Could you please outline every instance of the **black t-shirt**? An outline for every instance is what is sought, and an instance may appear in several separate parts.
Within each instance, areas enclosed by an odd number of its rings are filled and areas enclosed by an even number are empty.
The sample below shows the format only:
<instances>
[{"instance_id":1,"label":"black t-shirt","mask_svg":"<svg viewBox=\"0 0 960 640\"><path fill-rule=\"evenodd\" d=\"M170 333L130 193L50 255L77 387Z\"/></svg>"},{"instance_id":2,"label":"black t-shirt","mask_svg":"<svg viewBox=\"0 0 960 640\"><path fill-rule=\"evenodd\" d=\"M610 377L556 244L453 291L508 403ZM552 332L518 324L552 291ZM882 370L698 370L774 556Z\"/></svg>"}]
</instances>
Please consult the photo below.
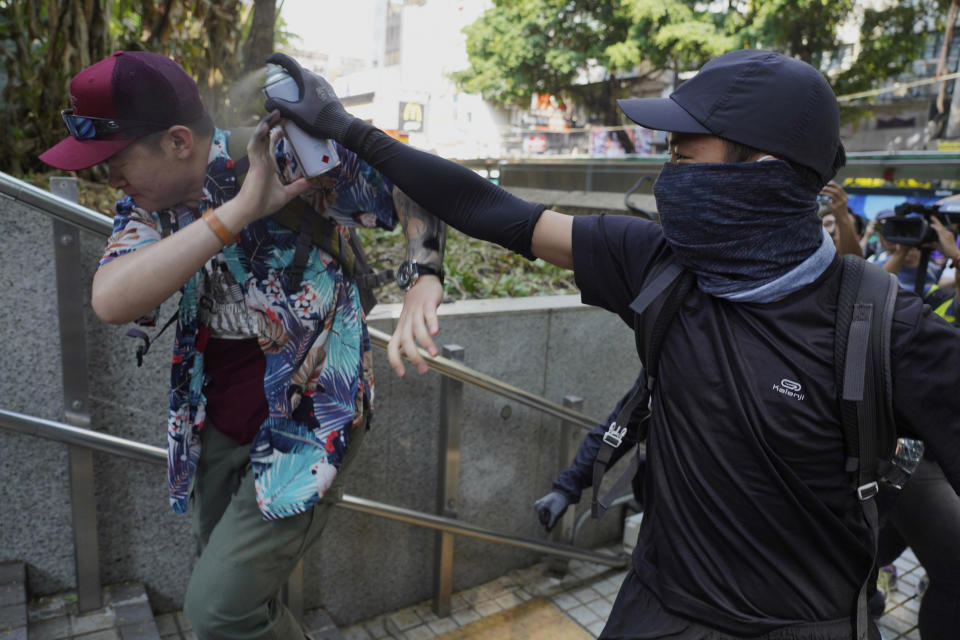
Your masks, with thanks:
<instances>
[{"instance_id":1,"label":"black t-shirt","mask_svg":"<svg viewBox=\"0 0 960 640\"><path fill-rule=\"evenodd\" d=\"M838 259L816 282L778 301L765 304L731 302L708 295L695 288L685 299L663 342L647 447L645 515L634 557L635 571L669 611L730 633L755 633L793 624L849 618L871 564L868 529L844 466L844 445L834 380L833 336L840 271ZM895 412L899 435L921 437L958 490L960 476L960 333L932 314L916 296L902 291L896 305L892 343ZM577 217L573 227L574 270L583 301L618 313L632 328L634 315L629 306L670 251L658 225L636 218L617 216Z\"/></svg>"}]
</instances>

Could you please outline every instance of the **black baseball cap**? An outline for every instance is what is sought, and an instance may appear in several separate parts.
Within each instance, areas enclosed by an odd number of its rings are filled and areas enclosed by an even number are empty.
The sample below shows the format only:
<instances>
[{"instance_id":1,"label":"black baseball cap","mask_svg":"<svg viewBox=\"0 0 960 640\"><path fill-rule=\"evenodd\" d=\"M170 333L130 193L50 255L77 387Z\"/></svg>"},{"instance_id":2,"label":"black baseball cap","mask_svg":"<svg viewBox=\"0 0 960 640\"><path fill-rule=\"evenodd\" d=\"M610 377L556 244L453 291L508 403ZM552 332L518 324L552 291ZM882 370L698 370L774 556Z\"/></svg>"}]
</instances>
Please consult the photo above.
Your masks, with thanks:
<instances>
[{"instance_id":1,"label":"black baseball cap","mask_svg":"<svg viewBox=\"0 0 960 640\"><path fill-rule=\"evenodd\" d=\"M844 164L845 156L839 133L839 108L833 91L822 74L807 63L778 53L760 50L737 50L712 59L667 98L624 99L617 102L629 119L647 128L672 132L709 134L756 148L813 170L824 184L834 177L838 168Z\"/></svg>"}]
</instances>

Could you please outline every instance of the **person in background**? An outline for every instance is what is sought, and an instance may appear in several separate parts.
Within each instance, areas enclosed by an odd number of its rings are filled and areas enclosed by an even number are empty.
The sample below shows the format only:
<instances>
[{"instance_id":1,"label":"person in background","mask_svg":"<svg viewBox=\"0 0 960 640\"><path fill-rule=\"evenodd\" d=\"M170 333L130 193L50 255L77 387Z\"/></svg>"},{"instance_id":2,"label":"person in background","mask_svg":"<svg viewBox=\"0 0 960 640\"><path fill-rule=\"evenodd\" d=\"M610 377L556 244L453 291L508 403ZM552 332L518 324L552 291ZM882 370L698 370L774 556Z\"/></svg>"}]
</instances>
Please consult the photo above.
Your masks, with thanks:
<instances>
[{"instance_id":1,"label":"person in background","mask_svg":"<svg viewBox=\"0 0 960 640\"><path fill-rule=\"evenodd\" d=\"M855 215L848 207L848 197L846 191L836 182L831 179L821 190L818 196L819 207L818 212L824 227L833 240L840 255L852 254L863 257L863 249L860 243L860 237L857 231Z\"/></svg>"}]
</instances>

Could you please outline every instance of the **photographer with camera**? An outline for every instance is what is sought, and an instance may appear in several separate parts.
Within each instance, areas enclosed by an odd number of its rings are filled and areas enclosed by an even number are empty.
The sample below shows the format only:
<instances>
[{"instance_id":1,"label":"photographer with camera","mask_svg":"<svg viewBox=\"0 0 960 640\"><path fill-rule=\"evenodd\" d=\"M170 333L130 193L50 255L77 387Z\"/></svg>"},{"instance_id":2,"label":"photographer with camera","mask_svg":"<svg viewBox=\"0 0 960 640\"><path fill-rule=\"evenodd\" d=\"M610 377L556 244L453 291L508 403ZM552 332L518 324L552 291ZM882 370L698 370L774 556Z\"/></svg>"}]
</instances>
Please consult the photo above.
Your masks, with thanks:
<instances>
[{"instance_id":1,"label":"photographer with camera","mask_svg":"<svg viewBox=\"0 0 960 640\"><path fill-rule=\"evenodd\" d=\"M840 255L852 254L863 257L863 250L857 230L855 215L848 207L848 197L846 191L836 182L831 179L821 190L818 196L818 214L826 231L830 234Z\"/></svg>"},{"instance_id":2,"label":"photographer with camera","mask_svg":"<svg viewBox=\"0 0 960 640\"><path fill-rule=\"evenodd\" d=\"M912 202L898 204L892 216L888 215L880 218L878 231L886 241L896 245L889 258L882 265L885 271L895 274L903 287L913 291L922 297L926 296L938 282L942 266L931 259L932 250L936 248L944 256L950 258L957 249L954 236L946 227L957 214L941 212L939 204L928 205Z\"/></svg>"}]
</instances>

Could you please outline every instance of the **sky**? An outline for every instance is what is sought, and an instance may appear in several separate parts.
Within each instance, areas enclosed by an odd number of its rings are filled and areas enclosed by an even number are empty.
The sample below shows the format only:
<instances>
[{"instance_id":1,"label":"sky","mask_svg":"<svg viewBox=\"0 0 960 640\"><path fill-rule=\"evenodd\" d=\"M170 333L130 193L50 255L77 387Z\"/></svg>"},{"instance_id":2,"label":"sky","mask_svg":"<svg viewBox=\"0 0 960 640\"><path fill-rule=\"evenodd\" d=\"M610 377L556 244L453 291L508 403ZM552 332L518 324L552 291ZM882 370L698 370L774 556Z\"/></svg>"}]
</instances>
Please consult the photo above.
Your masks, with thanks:
<instances>
[{"instance_id":1,"label":"sky","mask_svg":"<svg viewBox=\"0 0 960 640\"><path fill-rule=\"evenodd\" d=\"M292 47L320 53L326 53L332 57L368 58L374 49L373 40L374 0L283 0L281 15L285 21L287 30L301 39L291 41Z\"/></svg>"}]
</instances>

